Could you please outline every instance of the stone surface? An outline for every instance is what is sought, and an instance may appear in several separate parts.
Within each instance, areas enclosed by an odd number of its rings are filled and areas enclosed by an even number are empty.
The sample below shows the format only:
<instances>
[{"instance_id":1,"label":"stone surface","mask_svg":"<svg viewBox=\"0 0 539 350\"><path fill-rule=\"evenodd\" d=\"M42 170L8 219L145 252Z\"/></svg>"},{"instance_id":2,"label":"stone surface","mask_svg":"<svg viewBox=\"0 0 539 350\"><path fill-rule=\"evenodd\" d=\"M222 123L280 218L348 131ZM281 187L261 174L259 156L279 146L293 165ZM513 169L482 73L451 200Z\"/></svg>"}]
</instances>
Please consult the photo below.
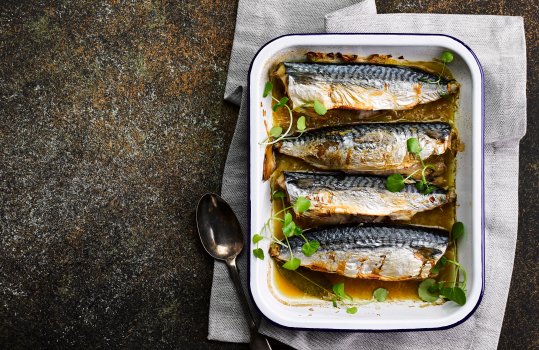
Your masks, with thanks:
<instances>
[{"instance_id":1,"label":"stone surface","mask_svg":"<svg viewBox=\"0 0 539 350\"><path fill-rule=\"evenodd\" d=\"M0 10L0 348L91 347L204 348L235 349L243 346L206 341L207 319L212 263L200 246L194 222L194 205L205 191L219 191L222 170L238 109L221 101L234 29L236 2L211 0L163 1L3 1ZM533 349L539 347L538 314L539 269L535 263L539 181L538 126L539 70L534 62L539 53L539 11L537 2L519 1L429 1L378 2L379 12L421 12L504 14L525 16L528 51L528 133L521 143L520 207L521 211L515 268L499 348Z\"/></svg>"}]
</instances>

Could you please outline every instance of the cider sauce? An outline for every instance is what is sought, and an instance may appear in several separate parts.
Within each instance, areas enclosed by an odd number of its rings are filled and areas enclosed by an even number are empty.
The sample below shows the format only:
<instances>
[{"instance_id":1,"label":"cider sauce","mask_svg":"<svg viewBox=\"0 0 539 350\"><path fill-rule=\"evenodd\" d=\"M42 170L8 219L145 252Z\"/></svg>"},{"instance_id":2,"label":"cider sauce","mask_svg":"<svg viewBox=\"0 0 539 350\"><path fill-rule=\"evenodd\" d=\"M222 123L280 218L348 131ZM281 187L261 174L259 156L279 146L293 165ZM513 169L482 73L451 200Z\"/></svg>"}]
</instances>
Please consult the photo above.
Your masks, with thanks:
<instances>
[{"instance_id":1,"label":"cider sauce","mask_svg":"<svg viewBox=\"0 0 539 350\"><path fill-rule=\"evenodd\" d=\"M305 116L307 129L346 124L357 124L367 122L440 121L454 124L454 118L458 100L458 94L445 97L430 103L417 106L410 110L396 111L377 111L329 110L324 116L320 116L308 109L293 112L293 126L299 116ZM349 278L332 273L316 272L326 278L332 284L344 282L346 292L357 300L371 300L373 291L381 287L387 289L389 293L386 300L420 300L417 293L418 286L421 281L404 281L394 282L374 280ZM435 209L414 215L410 221L400 221L398 223L440 227L450 231L455 219L456 207L454 201ZM300 159L285 155L276 153L277 168L272 176L272 190L276 187L274 182L284 170L318 170ZM287 297L297 299L308 299L313 298L298 286L294 278L285 278L275 269L274 278L275 286ZM455 182L456 159L452 152L447 152L443 155L431 157L425 163L442 160L448 168L443 176L448 188L454 188ZM273 113L273 125L280 125L286 131L290 122L290 116L286 108L281 108ZM436 280L450 280L454 278L455 270L451 264L447 264L440 272ZM431 71L436 71L440 69L440 64L433 62L413 62L408 64ZM279 239L283 238L281 221L273 220L274 235ZM273 96L279 99L283 96L283 85L274 81ZM283 204L290 205L284 201L273 201L273 213L282 210ZM444 255L451 260L454 256L454 246L450 244ZM450 75L446 67L445 74Z\"/></svg>"}]
</instances>

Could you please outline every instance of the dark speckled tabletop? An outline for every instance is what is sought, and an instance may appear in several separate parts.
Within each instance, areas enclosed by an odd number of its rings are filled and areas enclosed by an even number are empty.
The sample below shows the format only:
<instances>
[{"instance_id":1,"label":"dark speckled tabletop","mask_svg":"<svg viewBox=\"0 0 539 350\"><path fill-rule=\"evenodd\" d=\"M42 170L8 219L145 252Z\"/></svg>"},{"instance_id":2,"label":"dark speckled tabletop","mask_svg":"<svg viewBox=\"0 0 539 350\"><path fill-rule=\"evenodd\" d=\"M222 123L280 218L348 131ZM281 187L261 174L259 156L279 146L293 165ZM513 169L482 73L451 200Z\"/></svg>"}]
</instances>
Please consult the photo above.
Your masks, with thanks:
<instances>
[{"instance_id":1,"label":"dark speckled tabletop","mask_svg":"<svg viewBox=\"0 0 539 350\"><path fill-rule=\"evenodd\" d=\"M200 246L194 222L194 203L206 191L218 191L228 145L233 133L238 109L222 101L237 6L234 1L132 1L43 0L35 1L2 1L0 12L0 348L126 348L248 348L243 346L206 341L212 263ZM528 133L521 143L519 232L515 265L499 349L539 349L539 270L536 262L539 177L538 126L539 104L539 70L535 60L539 53L539 10L537 1L378 1L379 12L419 12L524 15L528 52Z\"/></svg>"}]
</instances>

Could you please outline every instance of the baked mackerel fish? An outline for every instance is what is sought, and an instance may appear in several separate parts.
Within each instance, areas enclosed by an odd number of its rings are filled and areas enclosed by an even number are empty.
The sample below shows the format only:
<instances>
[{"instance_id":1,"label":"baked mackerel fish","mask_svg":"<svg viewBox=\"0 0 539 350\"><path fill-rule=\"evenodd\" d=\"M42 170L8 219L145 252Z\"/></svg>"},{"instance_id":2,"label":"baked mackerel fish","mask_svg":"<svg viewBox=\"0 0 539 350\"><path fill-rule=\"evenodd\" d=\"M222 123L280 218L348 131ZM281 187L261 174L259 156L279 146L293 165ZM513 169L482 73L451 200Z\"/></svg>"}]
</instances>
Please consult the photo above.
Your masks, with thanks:
<instances>
[{"instance_id":1,"label":"baked mackerel fish","mask_svg":"<svg viewBox=\"0 0 539 350\"><path fill-rule=\"evenodd\" d=\"M431 156L443 154L452 147L453 132L450 124L441 122L404 122L402 123L366 123L347 126L335 126L308 131L296 138L285 140L275 144L275 149L280 153L299 158L320 169L337 170L352 172L362 172L371 171L381 173L391 172L417 167L421 162L407 151L407 139L412 138L417 138L422 148L420 155L424 161Z\"/></svg>"},{"instance_id":2,"label":"baked mackerel fish","mask_svg":"<svg viewBox=\"0 0 539 350\"><path fill-rule=\"evenodd\" d=\"M446 251L448 244L448 232L440 229L406 226L375 225L371 224L360 226L336 226L303 232L308 240L317 240L320 244L318 251L309 257L305 256L301 250L304 240L300 237L294 236L288 239L294 256L300 259L302 266L318 271L334 273L352 278L377 279L387 281L398 281L418 279L424 279L429 277L430 271ZM285 246L281 246L274 243L270 249L270 255L277 259L285 261L291 258L290 250Z\"/></svg>"},{"instance_id":3,"label":"baked mackerel fish","mask_svg":"<svg viewBox=\"0 0 539 350\"><path fill-rule=\"evenodd\" d=\"M381 217L388 217L393 220L409 220L417 213L434 209L454 200L454 192L438 188L427 194L420 193L414 184L406 184L404 190L399 192L388 191L385 186L385 177L368 175L347 175L340 173L302 172L284 171L284 184L291 203L295 203L298 197L305 197L311 201L311 207L305 212L296 214L312 220L321 221L325 223L371 222Z\"/></svg>"},{"instance_id":4,"label":"baked mackerel fish","mask_svg":"<svg viewBox=\"0 0 539 350\"><path fill-rule=\"evenodd\" d=\"M328 109L340 108L360 110L401 110L410 109L417 105L435 101L446 95L456 93L460 85L454 80L448 80L418 69L400 66L395 66L371 64L330 64L296 63L285 62L278 66L275 75L283 81L288 95L295 109L307 104L312 104L314 100L318 100Z\"/></svg>"}]
</instances>

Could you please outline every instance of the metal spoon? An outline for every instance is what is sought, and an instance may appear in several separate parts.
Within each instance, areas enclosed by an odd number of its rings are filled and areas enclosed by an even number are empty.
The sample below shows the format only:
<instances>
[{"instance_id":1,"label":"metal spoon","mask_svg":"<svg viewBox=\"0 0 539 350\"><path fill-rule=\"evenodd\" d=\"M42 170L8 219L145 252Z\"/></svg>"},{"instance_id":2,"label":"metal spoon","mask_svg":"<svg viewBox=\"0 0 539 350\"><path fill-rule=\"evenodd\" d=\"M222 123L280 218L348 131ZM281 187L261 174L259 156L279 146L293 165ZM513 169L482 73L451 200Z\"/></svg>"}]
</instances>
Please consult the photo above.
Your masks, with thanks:
<instances>
[{"instance_id":1,"label":"metal spoon","mask_svg":"<svg viewBox=\"0 0 539 350\"><path fill-rule=\"evenodd\" d=\"M244 240L240 225L238 220L230 205L219 196L212 193L207 193L201 197L198 203L196 215L197 227L202 244L209 255L216 259L224 261L227 265L230 276L233 281L249 324L251 338L250 345L250 349L271 349L267 339L258 332L258 327L244 291L242 287L236 263L236 257L243 250Z\"/></svg>"}]
</instances>

